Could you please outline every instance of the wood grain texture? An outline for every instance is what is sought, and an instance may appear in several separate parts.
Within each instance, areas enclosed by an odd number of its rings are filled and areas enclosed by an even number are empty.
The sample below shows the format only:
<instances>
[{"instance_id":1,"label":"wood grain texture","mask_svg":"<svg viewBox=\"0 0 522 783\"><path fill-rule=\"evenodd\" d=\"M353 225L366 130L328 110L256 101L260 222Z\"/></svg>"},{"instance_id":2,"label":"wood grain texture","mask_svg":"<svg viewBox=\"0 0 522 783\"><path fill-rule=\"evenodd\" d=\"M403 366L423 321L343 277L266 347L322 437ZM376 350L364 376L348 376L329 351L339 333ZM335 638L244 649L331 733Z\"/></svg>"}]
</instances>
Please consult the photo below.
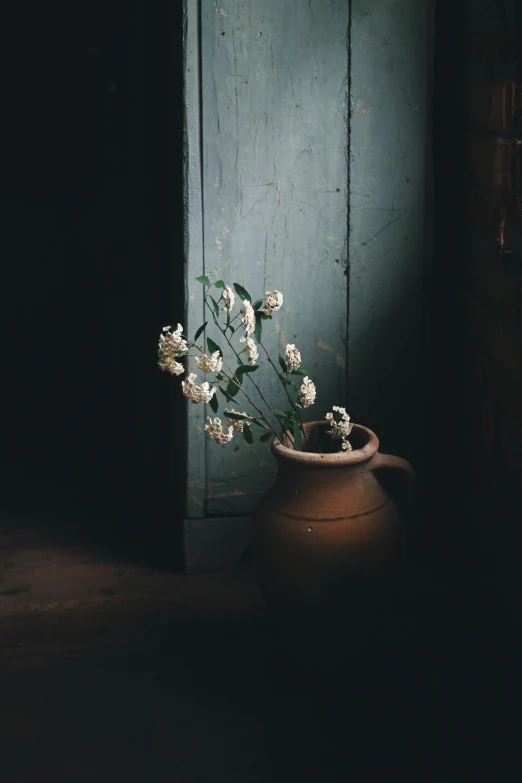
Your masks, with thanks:
<instances>
[{"instance_id":1,"label":"wood grain texture","mask_svg":"<svg viewBox=\"0 0 522 783\"><path fill-rule=\"evenodd\" d=\"M200 15L200 0L184 0L184 68L185 102L184 181L185 225L184 249L185 261L185 320L183 325L187 333L193 335L204 322L203 293L201 285L194 279L204 273L203 252L203 228L201 170L201 104L200 81L200 41L199 37ZM205 513L206 483L205 466L206 438L204 430L205 411L204 406L187 404L187 477L185 511L189 518L202 518ZM192 360L186 359L189 372L198 372ZM174 432L174 444L177 439Z\"/></svg>"},{"instance_id":2,"label":"wood grain texture","mask_svg":"<svg viewBox=\"0 0 522 783\"><path fill-rule=\"evenodd\" d=\"M354 419L375 430L387 449L414 459L420 436L423 340L425 336L427 261L425 241L428 120L432 48L430 26L433 3L412 0L354 0L351 4L350 157L349 326L349 389L350 411Z\"/></svg>"},{"instance_id":3,"label":"wood grain texture","mask_svg":"<svg viewBox=\"0 0 522 783\"><path fill-rule=\"evenodd\" d=\"M284 307L265 328L267 349L277 357L288 341L300 346L304 366L318 385L317 401L309 416L322 417L333 404L344 404L345 348L347 290L345 272L347 227L347 45L348 9L344 0L319 4L277 0L214 3L204 0L201 5L203 170L204 262L207 276L243 283L255 300L276 287L285 294ZM214 515L247 514L272 480L276 468L267 443L249 447L239 440L236 447L224 449L211 442L207 447L207 512ZM284 406L285 397L275 373L261 356L260 385L274 407Z\"/></svg>"}]
</instances>

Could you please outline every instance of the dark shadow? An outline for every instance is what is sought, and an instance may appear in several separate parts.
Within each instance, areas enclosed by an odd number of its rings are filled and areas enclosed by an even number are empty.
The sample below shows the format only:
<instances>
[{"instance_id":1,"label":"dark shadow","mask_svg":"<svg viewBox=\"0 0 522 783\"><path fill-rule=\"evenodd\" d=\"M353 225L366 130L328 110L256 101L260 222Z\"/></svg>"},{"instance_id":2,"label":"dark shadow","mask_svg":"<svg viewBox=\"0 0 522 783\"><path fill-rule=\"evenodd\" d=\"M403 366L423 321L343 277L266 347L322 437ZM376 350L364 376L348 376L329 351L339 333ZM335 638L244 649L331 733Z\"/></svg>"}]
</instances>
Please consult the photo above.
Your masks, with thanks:
<instances>
[{"instance_id":1,"label":"dark shadow","mask_svg":"<svg viewBox=\"0 0 522 783\"><path fill-rule=\"evenodd\" d=\"M85 7L65 2L32 8L30 25L24 7L12 9L8 42L9 77L4 99L6 168L2 180L4 305L1 313L3 368L3 409L0 506L21 519L27 509L42 513L41 524L48 524L50 509L64 518L63 531L67 539L77 534L141 556L148 550L168 554L172 566L181 564L181 504L175 504L184 471L183 407L156 366L156 347L160 328L183 309L183 217L182 184L183 109L181 4L94 0ZM84 530L66 520L89 517Z\"/></svg>"},{"instance_id":2,"label":"dark shadow","mask_svg":"<svg viewBox=\"0 0 522 783\"><path fill-rule=\"evenodd\" d=\"M2 706L11 705L11 727L3 717L3 736L13 735L3 757L3 768L17 780L31 780L36 766L56 782L68 779L83 753L86 737L90 745L77 780L114 780L114 775L132 783L139 780L286 783L293 781L395 780L399 778L435 782L472 777L495 762L502 771L513 759L508 750L501 758L490 757L476 744L486 740L490 749L500 754L507 730L497 722L498 709L513 703L512 677L517 670L516 656L504 656L503 670L492 680L487 673L500 662L489 642L482 642L480 659L469 662L478 639L445 625L423 622L404 641L378 638L363 646L350 627L277 626L261 612L251 616L220 614L173 618L161 604L156 612L136 613L134 636L140 643L48 659L43 678L40 670L14 662L10 678L2 676ZM24 728L19 705L29 698L32 718ZM29 738L34 722L41 728Z\"/></svg>"}]
</instances>

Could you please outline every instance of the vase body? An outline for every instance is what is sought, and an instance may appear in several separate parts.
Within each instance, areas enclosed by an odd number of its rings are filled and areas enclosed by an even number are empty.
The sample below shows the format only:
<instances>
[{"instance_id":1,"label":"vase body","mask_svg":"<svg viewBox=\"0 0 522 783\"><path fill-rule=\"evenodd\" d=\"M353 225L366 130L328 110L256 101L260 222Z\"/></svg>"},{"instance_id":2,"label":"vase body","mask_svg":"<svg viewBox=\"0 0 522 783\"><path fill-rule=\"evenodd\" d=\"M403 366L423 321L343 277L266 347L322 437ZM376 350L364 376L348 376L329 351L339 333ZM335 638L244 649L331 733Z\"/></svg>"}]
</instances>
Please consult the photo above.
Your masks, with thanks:
<instances>
[{"instance_id":1,"label":"vase body","mask_svg":"<svg viewBox=\"0 0 522 783\"><path fill-rule=\"evenodd\" d=\"M325 613L359 607L372 602L390 588L398 573L405 549L405 503L400 510L377 476L383 468L397 468L406 477L404 499L409 496L413 478L412 468L405 461L378 453L378 441L373 432L355 424L352 435L354 451L334 454L299 453L274 442L273 452L278 461L278 472L275 482L257 505L252 526L252 550L259 587L266 603L279 612L292 614ZM326 426L322 422L305 425L308 434L314 426Z\"/></svg>"}]
</instances>

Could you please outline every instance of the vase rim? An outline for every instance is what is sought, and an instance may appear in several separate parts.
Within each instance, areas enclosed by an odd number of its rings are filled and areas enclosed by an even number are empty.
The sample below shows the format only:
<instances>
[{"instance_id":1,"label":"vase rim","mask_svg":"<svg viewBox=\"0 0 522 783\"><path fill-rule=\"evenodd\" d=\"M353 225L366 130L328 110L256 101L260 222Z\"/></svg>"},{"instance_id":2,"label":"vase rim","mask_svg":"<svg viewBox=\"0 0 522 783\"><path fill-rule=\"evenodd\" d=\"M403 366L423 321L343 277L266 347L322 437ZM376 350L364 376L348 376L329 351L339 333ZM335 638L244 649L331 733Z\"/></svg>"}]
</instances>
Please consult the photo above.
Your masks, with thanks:
<instances>
[{"instance_id":1,"label":"vase rim","mask_svg":"<svg viewBox=\"0 0 522 783\"><path fill-rule=\"evenodd\" d=\"M367 437L367 441L362 448L339 452L322 454L313 452L297 451L284 445L278 440L274 439L272 443L272 452L277 459L315 467L335 467L348 466L368 461L376 454L379 448L379 441L375 433L368 428L354 423L352 432ZM302 424L306 434L316 427L324 427L329 426L329 422L322 420Z\"/></svg>"}]
</instances>

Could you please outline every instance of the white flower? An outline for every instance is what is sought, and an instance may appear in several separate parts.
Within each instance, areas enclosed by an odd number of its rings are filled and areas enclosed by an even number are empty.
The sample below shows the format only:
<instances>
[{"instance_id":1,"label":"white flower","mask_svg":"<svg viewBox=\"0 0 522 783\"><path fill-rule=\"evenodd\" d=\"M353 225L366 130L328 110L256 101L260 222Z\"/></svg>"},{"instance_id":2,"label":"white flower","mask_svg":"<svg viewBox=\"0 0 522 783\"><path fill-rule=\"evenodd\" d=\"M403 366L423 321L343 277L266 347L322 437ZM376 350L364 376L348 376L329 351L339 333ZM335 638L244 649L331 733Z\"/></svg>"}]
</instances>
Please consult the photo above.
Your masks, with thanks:
<instances>
[{"instance_id":1,"label":"white flower","mask_svg":"<svg viewBox=\"0 0 522 783\"><path fill-rule=\"evenodd\" d=\"M186 398L190 399L193 404L200 403L209 403L215 392L215 387L210 388L209 383L205 382L199 386L195 385L196 374L192 373L182 383L182 387L183 393Z\"/></svg>"},{"instance_id":2,"label":"white flower","mask_svg":"<svg viewBox=\"0 0 522 783\"><path fill-rule=\"evenodd\" d=\"M253 366L256 362L259 355L257 346L254 340L250 337L246 340L247 346L247 351L249 364Z\"/></svg>"},{"instance_id":3,"label":"white flower","mask_svg":"<svg viewBox=\"0 0 522 783\"><path fill-rule=\"evenodd\" d=\"M172 327L168 326L163 328L163 334L160 334L158 349L158 366L163 370L178 375L185 371L183 365L175 361L177 354L181 352L187 351L187 342L181 337L183 328L179 323L176 329L173 333L169 331Z\"/></svg>"},{"instance_id":4,"label":"white flower","mask_svg":"<svg viewBox=\"0 0 522 783\"><path fill-rule=\"evenodd\" d=\"M183 373L185 369L183 365L174 359L170 357L163 359L161 357L158 363L160 368L161 369L170 373L177 376Z\"/></svg>"},{"instance_id":5,"label":"white flower","mask_svg":"<svg viewBox=\"0 0 522 783\"><path fill-rule=\"evenodd\" d=\"M302 385L298 393L299 395L299 405L306 408L313 404L315 400L316 396L316 389L314 384L307 375L303 380Z\"/></svg>"},{"instance_id":6,"label":"white flower","mask_svg":"<svg viewBox=\"0 0 522 783\"><path fill-rule=\"evenodd\" d=\"M174 352L187 351L187 343L182 337L183 329L182 325L178 323L176 329L173 333L170 333L171 326L165 326L162 331L166 334L160 335L160 341L166 341Z\"/></svg>"},{"instance_id":7,"label":"white flower","mask_svg":"<svg viewBox=\"0 0 522 783\"><path fill-rule=\"evenodd\" d=\"M241 311L243 313L242 324L245 328L245 332L244 336L240 338L240 342L245 342L255 329L255 312L250 301L245 300Z\"/></svg>"},{"instance_id":8,"label":"white flower","mask_svg":"<svg viewBox=\"0 0 522 783\"><path fill-rule=\"evenodd\" d=\"M225 301L225 305L223 308L224 311L231 311L234 305L235 299L235 294L231 287L227 285L223 291L222 296Z\"/></svg>"},{"instance_id":9,"label":"white flower","mask_svg":"<svg viewBox=\"0 0 522 783\"><path fill-rule=\"evenodd\" d=\"M246 421L251 421L252 417L245 413L236 411L233 409L229 410L225 410L225 415L227 416L227 420L234 430L240 433L244 432L243 431L244 425ZM234 414L243 417L243 420L236 419L232 418L228 418L228 414Z\"/></svg>"},{"instance_id":10,"label":"white flower","mask_svg":"<svg viewBox=\"0 0 522 783\"><path fill-rule=\"evenodd\" d=\"M330 429L325 432L334 440L342 440L342 450L352 450L352 446L347 439L352 430L353 425L350 421L350 417L346 412L345 408L337 406L333 406L333 412L327 413L325 418L329 423Z\"/></svg>"},{"instance_id":11,"label":"white flower","mask_svg":"<svg viewBox=\"0 0 522 783\"><path fill-rule=\"evenodd\" d=\"M270 292L266 292L266 304L263 311L266 315L270 315L280 309L283 303L283 294L275 289L274 291Z\"/></svg>"},{"instance_id":12,"label":"white flower","mask_svg":"<svg viewBox=\"0 0 522 783\"><path fill-rule=\"evenodd\" d=\"M232 426L228 427L228 432L226 432L222 425L221 419L217 416L213 421L211 417L206 417L205 430L210 438L222 445L229 443L233 437L234 430Z\"/></svg>"},{"instance_id":13,"label":"white flower","mask_svg":"<svg viewBox=\"0 0 522 783\"><path fill-rule=\"evenodd\" d=\"M291 372L299 367L301 363L301 355L299 351L294 344L287 344L285 354L286 362L289 372Z\"/></svg>"},{"instance_id":14,"label":"white flower","mask_svg":"<svg viewBox=\"0 0 522 783\"><path fill-rule=\"evenodd\" d=\"M197 367L201 370L207 372L215 372L219 373L222 368L222 359L219 351L215 351L210 357L204 354L200 357L196 357L195 360Z\"/></svg>"}]
</instances>

